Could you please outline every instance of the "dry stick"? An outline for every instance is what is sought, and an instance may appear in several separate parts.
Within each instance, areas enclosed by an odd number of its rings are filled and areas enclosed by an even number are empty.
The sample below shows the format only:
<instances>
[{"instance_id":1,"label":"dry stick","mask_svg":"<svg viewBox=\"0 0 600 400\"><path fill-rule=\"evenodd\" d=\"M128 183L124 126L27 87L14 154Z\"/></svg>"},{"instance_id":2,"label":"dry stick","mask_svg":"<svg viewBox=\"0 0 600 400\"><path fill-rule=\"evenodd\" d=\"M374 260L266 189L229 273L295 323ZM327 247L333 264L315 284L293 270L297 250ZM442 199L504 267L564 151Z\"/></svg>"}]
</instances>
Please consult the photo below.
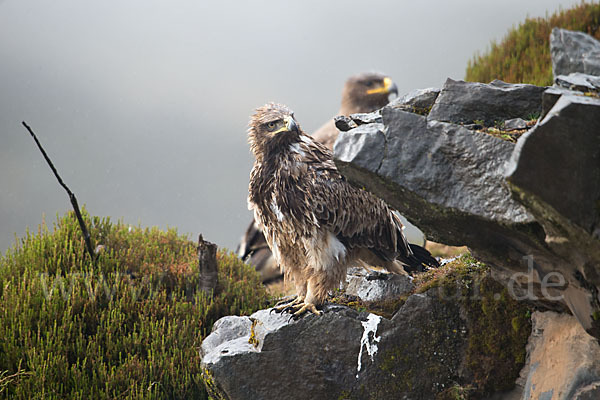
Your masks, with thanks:
<instances>
[{"instance_id":1,"label":"dry stick","mask_svg":"<svg viewBox=\"0 0 600 400\"><path fill-rule=\"evenodd\" d=\"M87 251L89 254L93 263L97 262L91 244L89 231L88 231L80 211L77 200L74 194L63 181L35 134L25 121L21 123L28 131L34 140L42 154L61 186L66 190L68 194L75 213L84 237Z\"/></svg>"}]
</instances>

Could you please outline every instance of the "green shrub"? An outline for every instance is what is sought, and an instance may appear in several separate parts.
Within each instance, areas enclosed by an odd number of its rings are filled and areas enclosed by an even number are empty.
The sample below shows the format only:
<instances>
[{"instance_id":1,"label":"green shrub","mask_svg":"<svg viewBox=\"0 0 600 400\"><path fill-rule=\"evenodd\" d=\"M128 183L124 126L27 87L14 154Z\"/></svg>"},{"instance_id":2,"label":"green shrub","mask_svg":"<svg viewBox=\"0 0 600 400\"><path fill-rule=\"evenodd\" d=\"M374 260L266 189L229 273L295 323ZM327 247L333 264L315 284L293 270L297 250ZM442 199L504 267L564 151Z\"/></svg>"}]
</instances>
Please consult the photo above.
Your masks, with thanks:
<instances>
[{"instance_id":1,"label":"green shrub","mask_svg":"<svg viewBox=\"0 0 600 400\"><path fill-rule=\"evenodd\" d=\"M94 245L100 244L104 246L94 267L85 251L83 239L72 211L57 221L52 232L42 225L36 234L29 233L0 259L0 398L28 399L33 398L125 398L207 398L200 372L199 347L201 340L219 317L231 314L248 314L267 305L268 297L255 271L243 264L233 255L220 250L218 254L219 284L213 297L196 290L199 278L197 270L196 244L177 234L175 230L142 229L96 217L91 218L83 211Z\"/></svg>"},{"instance_id":2,"label":"green shrub","mask_svg":"<svg viewBox=\"0 0 600 400\"><path fill-rule=\"evenodd\" d=\"M553 27L585 32L600 40L600 3L583 3L569 10L561 10L548 17L542 18L528 18L516 28L512 28L500 43L492 42L490 50L482 55L477 54L468 64L466 75L466 81L488 82L497 79L513 83L529 83L543 86L553 84L553 78L549 44L549 37Z\"/></svg>"}]
</instances>

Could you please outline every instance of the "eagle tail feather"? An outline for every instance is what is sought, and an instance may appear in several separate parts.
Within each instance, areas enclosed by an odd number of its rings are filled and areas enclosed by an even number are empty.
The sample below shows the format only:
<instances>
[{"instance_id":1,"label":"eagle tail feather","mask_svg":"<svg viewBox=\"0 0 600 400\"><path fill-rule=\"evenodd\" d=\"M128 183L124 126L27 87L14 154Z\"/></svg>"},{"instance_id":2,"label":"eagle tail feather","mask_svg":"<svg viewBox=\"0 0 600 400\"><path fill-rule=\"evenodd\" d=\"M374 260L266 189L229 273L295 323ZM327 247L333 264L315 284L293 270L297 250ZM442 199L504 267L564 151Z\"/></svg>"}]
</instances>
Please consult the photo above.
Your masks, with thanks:
<instances>
[{"instance_id":1,"label":"eagle tail feather","mask_svg":"<svg viewBox=\"0 0 600 400\"><path fill-rule=\"evenodd\" d=\"M414 244L408 244L413 254L407 257L406 256L407 266L405 269L409 272L412 272L416 271L421 272L428 268L438 268L440 265L438 261L431 255L429 251L422 247L418 245Z\"/></svg>"}]
</instances>

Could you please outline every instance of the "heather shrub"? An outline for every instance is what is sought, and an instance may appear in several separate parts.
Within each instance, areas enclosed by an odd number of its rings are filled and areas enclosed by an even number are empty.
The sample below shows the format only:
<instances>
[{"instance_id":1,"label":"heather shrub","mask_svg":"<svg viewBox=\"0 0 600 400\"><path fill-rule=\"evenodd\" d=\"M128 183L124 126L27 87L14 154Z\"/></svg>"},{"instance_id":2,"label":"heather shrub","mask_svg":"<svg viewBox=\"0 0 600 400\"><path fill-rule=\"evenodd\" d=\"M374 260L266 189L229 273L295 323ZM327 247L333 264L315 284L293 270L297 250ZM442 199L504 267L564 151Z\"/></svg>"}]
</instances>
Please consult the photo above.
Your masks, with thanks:
<instances>
[{"instance_id":1,"label":"heather shrub","mask_svg":"<svg viewBox=\"0 0 600 400\"><path fill-rule=\"evenodd\" d=\"M108 218L90 217L84 210L83 214L99 256L94 264L85 252L83 238L72 211L57 221L50 230L44 224L34 233L29 232L0 258L0 399L57 398L98 399L107 398L207 398L200 372L199 344L217 319L230 314L248 314L267 305L268 297L255 271L224 250L218 252L219 285L211 296L198 290L196 244L172 229L165 232L155 228L132 227L121 222L112 223Z\"/></svg>"}]
</instances>

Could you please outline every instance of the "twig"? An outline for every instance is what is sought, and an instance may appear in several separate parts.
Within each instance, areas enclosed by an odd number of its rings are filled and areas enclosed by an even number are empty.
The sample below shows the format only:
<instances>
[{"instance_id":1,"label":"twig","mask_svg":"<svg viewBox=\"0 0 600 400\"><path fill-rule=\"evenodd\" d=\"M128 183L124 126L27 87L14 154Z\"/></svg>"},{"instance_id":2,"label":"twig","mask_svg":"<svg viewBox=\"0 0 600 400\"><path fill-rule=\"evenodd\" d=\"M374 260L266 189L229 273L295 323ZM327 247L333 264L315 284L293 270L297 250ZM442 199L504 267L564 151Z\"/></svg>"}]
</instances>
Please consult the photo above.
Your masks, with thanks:
<instances>
[{"instance_id":1,"label":"twig","mask_svg":"<svg viewBox=\"0 0 600 400\"><path fill-rule=\"evenodd\" d=\"M25 121L21 123L28 131L34 140L42 154L61 186L65 189L68 194L75 213L84 237L87 251L89 254L93 263L96 263L96 257L92 248L89 231L88 231L80 211L77 200L74 194L63 181L35 134Z\"/></svg>"}]
</instances>

